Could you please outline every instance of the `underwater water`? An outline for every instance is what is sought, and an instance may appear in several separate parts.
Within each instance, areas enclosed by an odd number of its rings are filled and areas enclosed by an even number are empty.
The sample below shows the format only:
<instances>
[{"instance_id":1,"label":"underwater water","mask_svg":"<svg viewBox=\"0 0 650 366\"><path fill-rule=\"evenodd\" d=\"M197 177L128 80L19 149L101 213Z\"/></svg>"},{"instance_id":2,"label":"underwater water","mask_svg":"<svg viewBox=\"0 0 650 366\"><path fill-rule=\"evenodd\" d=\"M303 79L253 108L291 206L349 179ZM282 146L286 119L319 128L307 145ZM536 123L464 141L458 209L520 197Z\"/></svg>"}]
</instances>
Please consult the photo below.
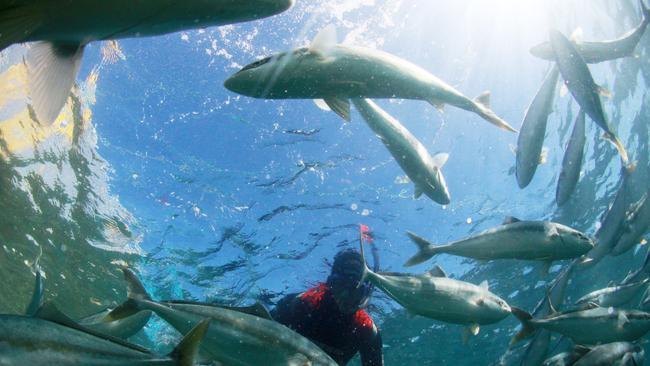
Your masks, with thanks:
<instances>
[{"instance_id":1,"label":"underwater water","mask_svg":"<svg viewBox=\"0 0 650 366\"><path fill-rule=\"evenodd\" d=\"M39 256L47 297L75 319L121 303L127 296L119 265L125 263L136 269L154 299L187 299L242 306L258 300L271 308L285 294L302 291L326 279L332 258L342 248L358 248L359 223L371 227L382 271L423 273L438 263L451 277L477 284L487 280L490 290L512 305L531 311L544 296L546 287L569 261L555 261L546 275L541 262L512 260L479 261L443 254L409 269L402 266L418 249L404 233L409 230L439 245L500 225L505 217L558 222L593 236L623 183L621 160L598 126L587 117L584 159L577 187L565 205L557 206L554 195L563 157L579 107L568 91L557 85L543 145L545 157L527 188L519 188L515 174L517 134L499 129L474 114L448 105L441 111L421 100L379 99L374 101L405 125L432 154L442 152L450 154L443 170L452 201L443 206L425 197L413 199L413 184L353 106L351 123L307 100L268 100L245 97L223 88L225 79L258 58L308 44L325 25L335 25L340 43L379 49L405 59L425 69L469 97L491 90L491 109L515 128L520 128L525 111L553 64L530 55L530 48L548 39L548 28L556 28L568 35L580 27L583 40L613 40L638 25L642 17L637 0L458 0L298 0L290 10L258 21L162 35L88 44L72 94L53 126L36 123L26 90L25 45L13 45L0 55L0 313L22 314L34 288L34 260ZM368 309L383 334L385 365L520 365L524 344L507 349L520 324L514 316L484 327L464 345L461 326L410 315L388 296L376 289ZM588 66L596 82L611 91L611 97L602 98L604 112L637 167L624 185L626 207L640 199L650 186L650 93L650 35L644 35L631 56ZM572 303L587 293L617 282L642 266L648 247L639 245L619 256L607 256L591 267L574 271L566 290L565 303ZM162 352L171 350L180 335L157 318L132 340ZM549 355L565 350L568 345L553 336Z\"/></svg>"}]
</instances>

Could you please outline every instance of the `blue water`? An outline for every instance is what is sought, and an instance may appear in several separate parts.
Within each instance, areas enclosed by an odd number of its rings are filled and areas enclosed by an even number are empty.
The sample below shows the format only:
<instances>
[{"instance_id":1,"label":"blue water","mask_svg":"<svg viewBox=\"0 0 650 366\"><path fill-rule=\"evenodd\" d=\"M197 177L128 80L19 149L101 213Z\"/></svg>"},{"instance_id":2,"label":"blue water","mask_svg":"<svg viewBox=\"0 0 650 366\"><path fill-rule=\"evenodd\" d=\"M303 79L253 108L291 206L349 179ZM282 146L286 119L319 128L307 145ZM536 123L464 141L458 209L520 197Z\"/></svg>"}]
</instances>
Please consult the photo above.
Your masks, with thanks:
<instances>
[{"instance_id":1,"label":"blue water","mask_svg":"<svg viewBox=\"0 0 650 366\"><path fill-rule=\"evenodd\" d=\"M81 99L93 117L76 119L87 121L76 142L57 131L2 162L2 221L0 261L6 296L0 296L0 310L19 313L27 300L33 276L29 266L42 246L49 296L78 316L124 300L124 290L115 261L124 259L136 267L155 298L188 298L243 305L259 299L269 306L287 293L300 291L326 278L328 263L339 249L357 246L358 223L372 227L383 270L399 271L416 249L404 234L407 229L441 244L500 224L506 216L560 222L592 235L619 186L621 161L594 124L587 120L587 143L581 179L569 203L559 209L553 200L563 152L578 107L568 94L557 95L544 144L549 153L528 188L519 189L514 174L516 135L496 128L473 114L448 106L442 113L423 101L379 100L381 107L400 120L432 152L446 152L451 157L443 169L452 203L442 207L426 198L412 199L413 188L393 158L355 111L350 124L316 107L311 100L262 101L233 94L221 86L226 77L257 58L309 43L324 25L335 24L340 42L381 49L421 66L470 97L491 90L493 111L518 129L525 110L551 65L530 55L528 48L545 40L550 26L569 34L579 26L586 40L614 39L639 23L637 1L578 0L566 1L311 0L299 2L286 13L262 21L117 42L124 57L113 63L102 61L101 42L87 47L78 81L81 87L92 70L100 65L94 103ZM381 293L375 293L370 310L382 330L387 365L490 364L503 355L518 323L513 317L486 328L465 347L461 340L462 327L406 316L400 306ZM604 100L604 108L632 158L639 162L633 186L637 197L648 188L648 94L650 36L645 35L632 57L590 66L596 81L611 90L614 97ZM562 263L544 278L539 263L509 261L483 263L443 255L434 260L451 275L477 284L487 279L491 290L511 303L530 310ZM621 257L604 259L595 269L577 275L568 290L570 300L619 279L642 263L646 248L638 247ZM175 344L175 336L158 321L145 328L145 337ZM17 62L25 47L17 45L4 52L2 72ZM56 210L66 202L77 215L62 215ZM431 261L409 270L421 274L434 265ZM117 229L112 236L103 231L108 222ZM78 173L71 180L65 166Z\"/></svg>"}]
</instances>

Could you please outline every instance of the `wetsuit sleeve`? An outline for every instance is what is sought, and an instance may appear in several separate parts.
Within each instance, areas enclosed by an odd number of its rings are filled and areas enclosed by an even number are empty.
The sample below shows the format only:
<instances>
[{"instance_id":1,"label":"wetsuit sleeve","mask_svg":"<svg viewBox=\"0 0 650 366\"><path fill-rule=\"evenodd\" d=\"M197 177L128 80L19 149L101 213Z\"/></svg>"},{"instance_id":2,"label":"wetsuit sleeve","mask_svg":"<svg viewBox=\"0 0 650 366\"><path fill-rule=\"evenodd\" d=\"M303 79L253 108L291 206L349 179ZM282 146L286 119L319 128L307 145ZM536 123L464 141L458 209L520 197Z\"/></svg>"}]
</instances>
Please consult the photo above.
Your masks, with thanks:
<instances>
[{"instance_id":1,"label":"wetsuit sleeve","mask_svg":"<svg viewBox=\"0 0 650 366\"><path fill-rule=\"evenodd\" d=\"M363 339L359 349L361 360L362 366L384 366L383 358L382 339L379 330L373 326L372 331L369 332L367 336Z\"/></svg>"},{"instance_id":2,"label":"wetsuit sleeve","mask_svg":"<svg viewBox=\"0 0 650 366\"><path fill-rule=\"evenodd\" d=\"M289 294L279 301L276 306L271 312L271 315L274 320L292 329L297 330L303 323L306 316L306 307L297 294Z\"/></svg>"}]
</instances>

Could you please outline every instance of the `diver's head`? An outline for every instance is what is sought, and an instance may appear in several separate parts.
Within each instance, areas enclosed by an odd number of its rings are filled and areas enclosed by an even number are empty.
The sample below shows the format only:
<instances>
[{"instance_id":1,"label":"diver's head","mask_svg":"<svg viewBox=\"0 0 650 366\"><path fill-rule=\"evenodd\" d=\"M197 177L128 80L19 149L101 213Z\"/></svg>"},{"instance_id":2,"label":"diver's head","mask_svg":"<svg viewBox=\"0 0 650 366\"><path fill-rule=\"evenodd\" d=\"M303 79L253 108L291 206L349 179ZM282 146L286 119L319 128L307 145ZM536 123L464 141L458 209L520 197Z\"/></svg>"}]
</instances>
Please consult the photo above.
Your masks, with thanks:
<instances>
[{"instance_id":1,"label":"diver's head","mask_svg":"<svg viewBox=\"0 0 650 366\"><path fill-rule=\"evenodd\" d=\"M327 280L327 284L339 309L344 313L353 313L366 306L369 300L372 289L370 283L366 282L359 284L363 275L364 265L360 254L352 249L347 249L341 251L335 256L331 272Z\"/></svg>"}]
</instances>

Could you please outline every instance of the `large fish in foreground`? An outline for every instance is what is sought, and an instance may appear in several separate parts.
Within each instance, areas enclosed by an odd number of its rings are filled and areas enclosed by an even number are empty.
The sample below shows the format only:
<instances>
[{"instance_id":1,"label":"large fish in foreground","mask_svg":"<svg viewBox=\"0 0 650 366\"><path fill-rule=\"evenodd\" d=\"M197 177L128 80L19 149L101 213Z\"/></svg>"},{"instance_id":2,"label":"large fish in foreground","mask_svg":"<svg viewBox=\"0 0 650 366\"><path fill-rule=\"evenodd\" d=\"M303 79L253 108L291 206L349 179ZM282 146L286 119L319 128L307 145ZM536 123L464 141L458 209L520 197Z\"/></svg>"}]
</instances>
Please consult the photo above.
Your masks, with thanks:
<instances>
[{"instance_id":1,"label":"large fish in foreground","mask_svg":"<svg viewBox=\"0 0 650 366\"><path fill-rule=\"evenodd\" d=\"M324 100L328 107L348 121L350 120L350 98L395 98L424 100L439 108L447 104L475 113L498 127L515 132L516 130L496 115L489 107L489 94L486 92L474 100L468 98L449 85L423 69L405 60L381 51L352 46L337 44L335 28L328 26L319 33L309 47L300 48L270 56L249 64L227 79L224 84L227 89L240 94L256 98L279 99L313 99Z\"/></svg>"},{"instance_id":2,"label":"large fish in foreground","mask_svg":"<svg viewBox=\"0 0 650 366\"><path fill-rule=\"evenodd\" d=\"M628 342L614 342L596 346L579 359L573 366L640 366L644 364L645 358L644 349L639 345Z\"/></svg>"},{"instance_id":3,"label":"large fish in foreground","mask_svg":"<svg viewBox=\"0 0 650 366\"><path fill-rule=\"evenodd\" d=\"M643 17L641 23L636 27L623 35L617 39L605 41L595 41L591 42L587 41L574 41L576 48L586 63L597 63L624 57L631 56L636 46L642 37L650 21L650 9L644 4L643 0L639 0ZM547 41L532 48L530 52L535 56L550 61L556 61L551 44Z\"/></svg>"},{"instance_id":4,"label":"large fish in foreground","mask_svg":"<svg viewBox=\"0 0 650 366\"><path fill-rule=\"evenodd\" d=\"M585 139L585 113L581 110L578 115L575 122L574 127L563 158L561 171L558 179L556 191L556 203L560 206L564 204L568 200L575 189L579 179L584 152Z\"/></svg>"},{"instance_id":5,"label":"large fish in foreground","mask_svg":"<svg viewBox=\"0 0 650 366\"><path fill-rule=\"evenodd\" d=\"M68 97L80 64L85 45L92 41L136 37L161 35L182 30L202 28L253 20L277 14L287 9L293 4L293 0L188 0L184 1L164 0L67 0L63 1L41 0L24 1L3 1L0 5L0 51L14 43L41 41L31 45L26 58L32 103L39 122L46 124L53 123Z\"/></svg>"},{"instance_id":6,"label":"large fish in foreground","mask_svg":"<svg viewBox=\"0 0 650 366\"><path fill-rule=\"evenodd\" d=\"M555 59L565 84L581 108L599 127L605 131L603 137L613 143L620 155L624 165L632 169L629 163L629 159L626 151L623 145L611 128L608 123L604 112L599 94L602 90L594 81L588 67L575 47L563 34L556 30L550 30L549 35L550 41L555 55Z\"/></svg>"},{"instance_id":7,"label":"large fish in foreground","mask_svg":"<svg viewBox=\"0 0 650 366\"><path fill-rule=\"evenodd\" d=\"M225 365L238 366L254 366L258 365L279 366L334 366L338 365L326 353L308 339L281 324L276 322L264 311L251 307L245 310L201 303L171 301L167 302L155 302L137 286L129 286L129 300L114 310L107 316L107 320L119 319L142 310L151 310L184 335L196 324L204 318L212 319L201 346L201 354ZM128 283L133 284L138 282L134 273L125 268L124 273Z\"/></svg>"},{"instance_id":8,"label":"large fish in foreground","mask_svg":"<svg viewBox=\"0 0 650 366\"><path fill-rule=\"evenodd\" d=\"M535 319L529 314L523 310L512 307L512 313L522 322L522 330L513 338L511 345L527 337L539 329L544 329L564 335L572 339L576 344L591 345L621 341L633 341L645 335L650 329L650 313L636 310L624 310L612 308L598 307L585 310L577 310L554 314L542 319Z\"/></svg>"},{"instance_id":9,"label":"large fish in foreground","mask_svg":"<svg viewBox=\"0 0 650 366\"><path fill-rule=\"evenodd\" d=\"M422 143L405 128L401 123L368 99L351 99L355 106L369 126L378 136L403 170L415 185L415 198L419 198L423 193L436 202L444 205L450 203L450 196L441 169L448 158L448 154L442 153L432 157Z\"/></svg>"},{"instance_id":10,"label":"large fish in foreground","mask_svg":"<svg viewBox=\"0 0 650 366\"><path fill-rule=\"evenodd\" d=\"M516 176L519 187L524 188L530 183L538 166L543 145L548 118L552 111L552 106L559 73L558 67L554 66L549 72L525 113L524 119L518 136L516 154Z\"/></svg>"},{"instance_id":11,"label":"large fish in foreground","mask_svg":"<svg viewBox=\"0 0 650 366\"><path fill-rule=\"evenodd\" d=\"M33 317L10 315L0 315L0 365L61 366L131 366L140 365L163 366L172 365L189 366L194 365L200 343L210 321L203 320L190 330L184 338L168 356L157 356L138 346L83 328L60 312L51 304L45 303Z\"/></svg>"},{"instance_id":12,"label":"large fish in foreground","mask_svg":"<svg viewBox=\"0 0 650 366\"><path fill-rule=\"evenodd\" d=\"M593 242L588 236L567 226L556 223L544 221L522 221L510 217L503 225L489 229L469 237L443 245L435 246L428 241L410 232L406 234L419 246L419 251L404 264L410 266L423 262L436 255L442 253L482 260L506 259L537 260L549 263L555 260L575 258L584 254L593 248Z\"/></svg>"},{"instance_id":13,"label":"large fish in foreground","mask_svg":"<svg viewBox=\"0 0 650 366\"><path fill-rule=\"evenodd\" d=\"M510 306L500 297L489 291L486 281L479 286L466 282L448 278L440 267L426 274L420 275L414 275L398 273L375 273L366 265L362 241L360 241L362 258L364 265L364 270L361 282L367 280L373 284L402 306L410 313L449 323L466 325L465 340L470 335L478 334L480 325L495 323L510 315Z\"/></svg>"}]
</instances>

